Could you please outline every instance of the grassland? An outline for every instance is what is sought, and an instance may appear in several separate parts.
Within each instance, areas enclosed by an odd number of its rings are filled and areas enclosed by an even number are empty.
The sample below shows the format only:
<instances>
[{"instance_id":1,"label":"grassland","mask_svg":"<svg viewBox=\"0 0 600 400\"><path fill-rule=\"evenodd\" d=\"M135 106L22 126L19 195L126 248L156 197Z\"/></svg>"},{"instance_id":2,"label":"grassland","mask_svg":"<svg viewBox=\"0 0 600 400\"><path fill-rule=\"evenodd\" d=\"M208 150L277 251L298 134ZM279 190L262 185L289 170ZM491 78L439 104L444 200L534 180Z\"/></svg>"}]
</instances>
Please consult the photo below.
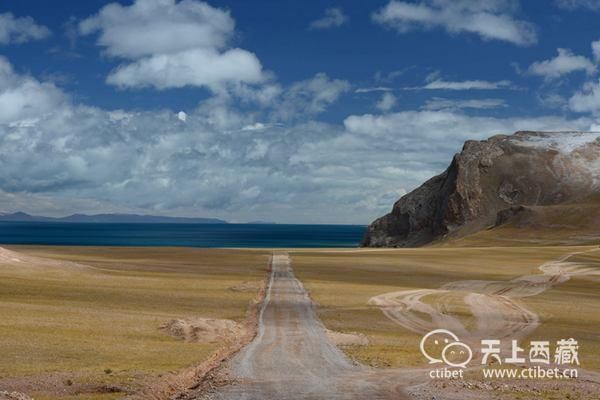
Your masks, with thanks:
<instances>
[{"instance_id":1,"label":"grassland","mask_svg":"<svg viewBox=\"0 0 600 400\"><path fill-rule=\"evenodd\" d=\"M345 349L347 354L365 364L378 367L391 367L424 366L424 361L418 349L419 342L422 336L405 329L391 321L380 310L366 304L372 296L394 291L427 288L436 289L446 283L462 280L509 280L528 274L538 274L538 265L582 248L576 247L519 247L515 248L434 248L336 252L316 251L292 252L292 259L297 276L302 280L314 299L319 305L319 316L328 328L343 332L359 332L367 335L371 343L367 346L351 346ZM582 367L589 370L600 370L600 337L597 332L600 325L600 299L599 282L587 278L573 278L568 282L558 285L539 295L521 299L522 304L539 315L542 323L530 337L546 340L574 337L579 340L581 350L580 359ZM600 268L600 251L581 256L590 265ZM461 313L462 309L458 303L452 311ZM469 319L468 311L463 311L461 318Z\"/></svg>"},{"instance_id":2,"label":"grassland","mask_svg":"<svg viewBox=\"0 0 600 400\"><path fill-rule=\"evenodd\" d=\"M29 268L25 265L0 265L0 390L20 390L42 400L55 399L104 400L120 398L162 374L202 362L223 343L188 343L175 339L158 329L164 322L178 318L203 317L242 320L250 303L256 294L255 285L240 285L251 290L230 290L245 282L257 283L264 279L270 252L266 250L210 250L175 248L145 248L29 247L9 247L24 254L56 260L86 264L93 268ZM506 281L528 274L539 274L538 265L573 252L594 247L486 247L468 248L431 247L418 249L348 250L290 250L295 272L318 304L318 313L325 325L334 331L363 333L369 338L370 345L344 347L347 354L365 364L377 367L421 367L425 362L418 349L421 336L399 326L368 302L371 297L394 291L427 288L435 289L449 282L472 279ZM600 335L600 294L598 280L575 277L536 296L519 299L522 304L539 315L543 324L530 337L548 340L573 337L579 340L581 367L590 370L600 371ZM599 251L576 256L574 260L600 269ZM449 310L468 322L471 315L459 297Z\"/></svg>"},{"instance_id":3,"label":"grassland","mask_svg":"<svg viewBox=\"0 0 600 400\"><path fill-rule=\"evenodd\" d=\"M160 248L9 247L23 254L77 262L95 267L90 269L34 268L20 264L0 266L0 390L16 390L25 392L39 399L109 399L122 397L125 391L134 390L158 375L198 363L207 358L221 343L188 343L175 339L158 329L164 322L177 318L204 317L239 321L244 318L249 304L256 295L256 290L233 291L229 289L244 282L259 282L264 279L269 252L257 251Z\"/></svg>"}]
</instances>

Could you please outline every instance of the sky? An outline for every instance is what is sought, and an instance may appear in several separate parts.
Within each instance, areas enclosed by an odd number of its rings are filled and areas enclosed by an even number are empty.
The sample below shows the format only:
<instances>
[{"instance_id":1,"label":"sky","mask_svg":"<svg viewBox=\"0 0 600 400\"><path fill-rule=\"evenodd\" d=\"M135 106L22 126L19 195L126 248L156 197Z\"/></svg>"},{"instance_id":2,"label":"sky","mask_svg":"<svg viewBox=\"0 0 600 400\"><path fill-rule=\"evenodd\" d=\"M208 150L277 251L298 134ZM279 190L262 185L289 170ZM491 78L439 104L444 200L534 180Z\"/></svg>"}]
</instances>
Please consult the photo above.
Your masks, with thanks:
<instances>
[{"instance_id":1,"label":"sky","mask_svg":"<svg viewBox=\"0 0 600 400\"><path fill-rule=\"evenodd\" d=\"M48 216L108 212L221 218L233 222L264 220L282 223L322 223L365 224L389 211L398 198L444 170L465 141L523 130L600 130L600 0L422 0L268 1L130 0L124 1L9 0L0 2L0 212L21 211Z\"/></svg>"}]
</instances>

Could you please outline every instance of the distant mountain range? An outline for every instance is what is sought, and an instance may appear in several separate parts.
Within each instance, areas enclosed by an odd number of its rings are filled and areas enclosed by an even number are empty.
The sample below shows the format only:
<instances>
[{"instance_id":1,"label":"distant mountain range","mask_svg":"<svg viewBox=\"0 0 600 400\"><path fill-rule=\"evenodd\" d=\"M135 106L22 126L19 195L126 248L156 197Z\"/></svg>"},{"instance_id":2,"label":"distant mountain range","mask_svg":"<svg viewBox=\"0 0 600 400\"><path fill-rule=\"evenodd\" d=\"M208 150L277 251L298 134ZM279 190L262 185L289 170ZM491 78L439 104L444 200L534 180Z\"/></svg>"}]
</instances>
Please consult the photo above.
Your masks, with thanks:
<instances>
[{"instance_id":1,"label":"distant mountain range","mask_svg":"<svg viewBox=\"0 0 600 400\"><path fill-rule=\"evenodd\" d=\"M74 214L69 216L56 218L52 217L36 216L21 212L11 213L0 214L0 221L27 222L47 222L70 223L168 223L191 224L227 224L227 221L214 218L197 218L175 217L129 214L97 214L93 215L79 214Z\"/></svg>"}]
</instances>

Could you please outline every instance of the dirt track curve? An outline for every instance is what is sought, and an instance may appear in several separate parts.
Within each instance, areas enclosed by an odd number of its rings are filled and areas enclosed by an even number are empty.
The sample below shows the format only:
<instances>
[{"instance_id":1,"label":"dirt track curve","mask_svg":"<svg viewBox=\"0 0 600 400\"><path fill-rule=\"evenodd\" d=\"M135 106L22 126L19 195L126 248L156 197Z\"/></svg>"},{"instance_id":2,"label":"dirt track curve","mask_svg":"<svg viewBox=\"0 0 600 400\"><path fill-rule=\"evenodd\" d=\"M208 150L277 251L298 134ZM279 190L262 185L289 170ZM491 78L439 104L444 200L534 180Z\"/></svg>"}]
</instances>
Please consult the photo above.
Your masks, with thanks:
<instances>
[{"instance_id":1,"label":"dirt track curve","mask_svg":"<svg viewBox=\"0 0 600 400\"><path fill-rule=\"evenodd\" d=\"M520 298L535 296L573 277L587 277L591 279L600 279L600 270L582 263L569 260L573 257L581 254L599 251L595 248L589 250L574 252L543 264L538 267L541 274L522 276L509 281L466 280L447 283L438 289L425 289L409 290L387 293L371 298L369 303L380 307L386 316L403 327L419 334L423 334L440 327L450 330L468 344L476 344L485 338L505 339L509 338L520 340L532 333L540 324L539 316L518 302ZM461 298L468 307L475 321L470 330L459 317L451 312L452 306ZM428 296L435 296L435 302L429 303L422 299Z\"/></svg>"},{"instance_id":2,"label":"dirt track curve","mask_svg":"<svg viewBox=\"0 0 600 400\"><path fill-rule=\"evenodd\" d=\"M315 307L303 286L294 276L288 254L282 253L273 256L271 277L265 301L259 316L258 334L254 340L231 360L226 368L233 383L210 396L216 400L279 400L322 399L382 400L407 398L400 392L397 379L385 378L366 368L354 364L333 344L329 341L324 328L315 313Z\"/></svg>"}]
</instances>

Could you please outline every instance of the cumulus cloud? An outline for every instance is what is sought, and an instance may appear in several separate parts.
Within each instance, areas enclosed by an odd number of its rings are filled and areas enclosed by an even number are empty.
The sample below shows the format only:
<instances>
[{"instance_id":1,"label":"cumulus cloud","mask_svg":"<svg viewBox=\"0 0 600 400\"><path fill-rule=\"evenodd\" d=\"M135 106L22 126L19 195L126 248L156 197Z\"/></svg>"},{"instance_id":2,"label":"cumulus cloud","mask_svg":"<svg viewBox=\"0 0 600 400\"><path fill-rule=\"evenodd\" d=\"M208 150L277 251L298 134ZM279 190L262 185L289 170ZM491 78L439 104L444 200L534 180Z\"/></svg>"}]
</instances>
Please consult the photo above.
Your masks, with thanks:
<instances>
[{"instance_id":1,"label":"cumulus cloud","mask_svg":"<svg viewBox=\"0 0 600 400\"><path fill-rule=\"evenodd\" d=\"M412 3L401 1L391 0L386 6L374 13L372 17L375 22L401 33L416 29L426 29L441 28L452 34L465 33L475 34L485 40L499 40L521 45L530 45L537 42L537 36L534 28L531 23L516 17L518 9L518 2L513 0L425 0Z\"/></svg>"},{"instance_id":2,"label":"cumulus cloud","mask_svg":"<svg viewBox=\"0 0 600 400\"><path fill-rule=\"evenodd\" d=\"M448 81L441 79L434 79L426 84L420 89L437 90L490 90L507 89L511 87L511 82L507 80L497 81L474 80L456 81Z\"/></svg>"},{"instance_id":3,"label":"cumulus cloud","mask_svg":"<svg viewBox=\"0 0 600 400\"><path fill-rule=\"evenodd\" d=\"M177 2L173 0L137 0L130 6L123 6L118 3L111 3L102 8L97 14L82 21L79 26L81 34L89 34L99 31L98 45L105 47L108 55L134 59L155 54L168 54L196 48L224 48L234 32L235 23L229 12L218 9L199 1L190 0Z\"/></svg>"},{"instance_id":4,"label":"cumulus cloud","mask_svg":"<svg viewBox=\"0 0 600 400\"><path fill-rule=\"evenodd\" d=\"M30 17L16 17L11 13L2 13L0 16L0 44L23 43L34 40L39 40L48 37L51 33L47 27L38 24Z\"/></svg>"},{"instance_id":5,"label":"cumulus cloud","mask_svg":"<svg viewBox=\"0 0 600 400\"><path fill-rule=\"evenodd\" d=\"M574 94L569 100L569 108L576 112L590 112L596 114L600 113L600 81L590 82L585 83L582 89Z\"/></svg>"},{"instance_id":6,"label":"cumulus cloud","mask_svg":"<svg viewBox=\"0 0 600 400\"><path fill-rule=\"evenodd\" d=\"M144 58L136 62L120 66L108 76L107 83L121 87L154 87L158 89L179 88L187 86L205 86L217 91L225 85L231 83L260 83L263 79L260 62L255 55L244 50L238 49L229 50L222 53L209 49L194 49L172 54L160 54Z\"/></svg>"},{"instance_id":7,"label":"cumulus cloud","mask_svg":"<svg viewBox=\"0 0 600 400\"><path fill-rule=\"evenodd\" d=\"M42 83L29 76L17 74L8 60L4 57L0 56L0 124L23 124L43 118L45 115L54 111L56 106L65 102L67 97L52 83Z\"/></svg>"},{"instance_id":8,"label":"cumulus cloud","mask_svg":"<svg viewBox=\"0 0 600 400\"><path fill-rule=\"evenodd\" d=\"M108 4L96 14L82 21L79 25L80 32L85 35L99 32L97 44L104 48L107 55L128 60L109 75L106 82L121 87L152 87L163 89L190 86L208 87L215 92L230 83L257 83L264 79L261 63L253 53L243 49L229 47L235 31L235 23L229 12L195 0L136 0L131 6L123 6L117 3Z\"/></svg>"},{"instance_id":9,"label":"cumulus cloud","mask_svg":"<svg viewBox=\"0 0 600 400\"><path fill-rule=\"evenodd\" d=\"M76 212L134 212L170 215L211 216L234 220L268 219L283 222L365 223L386 212L397 197L445 168L464 140L482 138L497 133L509 133L518 129L587 129L593 122L588 117L570 120L558 117L514 118L473 117L456 110L395 112L382 115L351 115L341 124L317 122L311 116L327 107L351 88L347 82L331 78L324 74L284 87L277 101L264 111L237 106L218 95L184 114L167 109L150 111L108 110L76 103L55 86L15 71L5 58L0 64L0 198L5 212L20 210L58 215ZM295 116L282 122L277 112L280 104Z\"/></svg>"},{"instance_id":10,"label":"cumulus cloud","mask_svg":"<svg viewBox=\"0 0 600 400\"><path fill-rule=\"evenodd\" d=\"M535 62L529 66L528 72L535 75L543 76L544 78L549 80L558 78L564 75L579 71L583 71L588 74L592 74L596 72L597 69L595 64L587 58L583 56L573 54L571 50L563 48L557 48L557 56L551 59L537 62Z\"/></svg>"},{"instance_id":11,"label":"cumulus cloud","mask_svg":"<svg viewBox=\"0 0 600 400\"><path fill-rule=\"evenodd\" d=\"M389 92L385 92L382 96L380 100L376 103L376 108L384 112L388 111L393 108L396 104L397 100L395 96L391 93Z\"/></svg>"},{"instance_id":12,"label":"cumulus cloud","mask_svg":"<svg viewBox=\"0 0 600 400\"><path fill-rule=\"evenodd\" d=\"M310 24L309 28L313 30L319 30L335 28L339 27L343 25L348 22L349 18L344 14L341 8L335 7L333 8L329 8L325 10L325 15L322 17L314 21Z\"/></svg>"},{"instance_id":13,"label":"cumulus cloud","mask_svg":"<svg viewBox=\"0 0 600 400\"><path fill-rule=\"evenodd\" d=\"M290 161L305 141L316 142L336 134L343 128L307 120L285 125L257 121L256 111L241 112L218 95L189 112L108 110L75 104L55 86L16 72L6 59L0 61L0 148L0 196L12 209L54 213L118 211L148 212L175 215L212 215L238 220L272 217L282 221L302 221L319 196L328 191L335 197L344 197L337 190L347 190L349 183L334 183L333 172L338 166L314 166ZM320 75L285 89L288 106L314 113L322 110L348 88L348 83ZM340 212L330 220L347 220L351 215ZM325 201L321 215L325 215Z\"/></svg>"}]
</instances>

